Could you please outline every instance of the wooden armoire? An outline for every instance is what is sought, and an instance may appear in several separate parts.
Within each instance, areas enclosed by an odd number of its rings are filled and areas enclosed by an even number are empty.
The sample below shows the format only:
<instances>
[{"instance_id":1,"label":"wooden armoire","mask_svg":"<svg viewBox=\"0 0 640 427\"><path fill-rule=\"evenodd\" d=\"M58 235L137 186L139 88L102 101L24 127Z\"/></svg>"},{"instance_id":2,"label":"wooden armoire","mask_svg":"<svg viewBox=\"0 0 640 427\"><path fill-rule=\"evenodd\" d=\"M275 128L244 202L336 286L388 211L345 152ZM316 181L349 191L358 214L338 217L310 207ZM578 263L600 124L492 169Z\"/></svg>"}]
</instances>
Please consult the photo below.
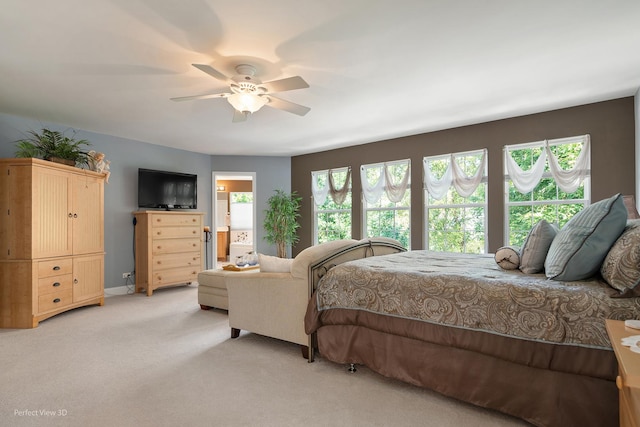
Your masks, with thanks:
<instances>
[{"instance_id":1,"label":"wooden armoire","mask_svg":"<svg viewBox=\"0 0 640 427\"><path fill-rule=\"evenodd\" d=\"M0 328L34 328L42 320L77 307L104 303L104 174L33 158L0 159Z\"/></svg>"}]
</instances>

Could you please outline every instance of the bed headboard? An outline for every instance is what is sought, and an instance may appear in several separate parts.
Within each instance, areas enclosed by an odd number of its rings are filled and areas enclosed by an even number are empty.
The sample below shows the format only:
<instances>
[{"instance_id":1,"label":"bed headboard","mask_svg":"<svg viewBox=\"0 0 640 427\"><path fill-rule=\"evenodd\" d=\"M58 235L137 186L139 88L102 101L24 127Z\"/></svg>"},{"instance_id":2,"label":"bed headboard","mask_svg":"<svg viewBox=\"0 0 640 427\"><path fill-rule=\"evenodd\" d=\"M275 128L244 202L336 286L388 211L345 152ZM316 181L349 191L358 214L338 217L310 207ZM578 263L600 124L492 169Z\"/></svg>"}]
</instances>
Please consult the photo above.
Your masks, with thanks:
<instances>
[{"instance_id":1,"label":"bed headboard","mask_svg":"<svg viewBox=\"0 0 640 427\"><path fill-rule=\"evenodd\" d=\"M363 239L353 244L340 249L326 257L314 263L309 266L309 298L311 296L321 278L325 275L328 270L337 265L349 261L369 257L389 254L406 251L406 250L397 240L381 237L373 238Z\"/></svg>"}]
</instances>

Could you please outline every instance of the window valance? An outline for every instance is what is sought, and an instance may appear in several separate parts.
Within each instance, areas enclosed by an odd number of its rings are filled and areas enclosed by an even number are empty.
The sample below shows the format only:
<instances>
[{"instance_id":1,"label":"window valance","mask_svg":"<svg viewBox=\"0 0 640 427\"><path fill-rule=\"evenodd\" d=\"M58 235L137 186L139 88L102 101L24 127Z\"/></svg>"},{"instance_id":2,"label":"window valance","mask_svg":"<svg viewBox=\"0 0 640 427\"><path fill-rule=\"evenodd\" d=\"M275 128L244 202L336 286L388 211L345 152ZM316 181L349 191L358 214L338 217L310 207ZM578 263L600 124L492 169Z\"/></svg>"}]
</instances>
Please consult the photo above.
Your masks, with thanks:
<instances>
[{"instance_id":1,"label":"window valance","mask_svg":"<svg viewBox=\"0 0 640 427\"><path fill-rule=\"evenodd\" d=\"M438 178L434 175L428 163L434 158L425 157L423 160L423 179L425 187L429 193L434 199L439 200L445 196L452 185L461 197L468 197L473 194L485 175L486 156L487 150L483 149L477 170L473 175L469 176L464 172L458 163L457 159L468 156L471 153L466 153L452 154L448 155L449 159L449 163L442 177Z\"/></svg>"},{"instance_id":2,"label":"window valance","mask_svg":"<svg viewBox=\"0 0 640 427\"><path fill-rule=\"evenodd\" d=\"M336 204L341 205L345 200L350 189L351 175L351 167L345 167L347 168L332 169L321 171L316 171L312 172L312 193L316 206L322 206L325 202L328 194ZM347 172L343 186L340 188L336 188L335 182L334 173L342 173ZM325 185L321 189L318 185L318 181L324 181Z\"/></svg>"},{"instance_id":3,"label":"window valance","mask_svg":"<svg viewBox=\"0 0 640 427\"><path fill-rule=\"evenodd\" d=\"M508 175L515 187L520 193L525 194L531 192L538 185L545 171L545 166L548 160L549 169L552 176L561 190L567 193L571 193L575 192L589 172L590 168L590 136L588 135L552 140L547 140L532 144L524 144L524 146L538 146L542 145L544 149L534 165L529 170L525 171L516 163L512 156L511 151L523 148L523 145L517 145L505 146L505 163ZM582 148L573 168L566 170L562 169L557 158L550 149L550 146L571 143L579 143L582 142Z\"/></svg>"},{"instance_id":4,"label":"window valance","mask_svg":"<svg viewBox=\"0 0 640 427\"><path fill-rule=\"evenodd\" d=\"M401 160L403 161L387 162L381 164L363 165L360 169L362 190L365 201L370 204L374 204L378 202L384 191L391 202L396 203L401 201L409 185L410 171L410 160ZM399 182L395 183L390 169L395 166L406 166L405 172ZM368 178L370 171L374 176L374 182L371 184Z\"/></svg>"}]
</instances>

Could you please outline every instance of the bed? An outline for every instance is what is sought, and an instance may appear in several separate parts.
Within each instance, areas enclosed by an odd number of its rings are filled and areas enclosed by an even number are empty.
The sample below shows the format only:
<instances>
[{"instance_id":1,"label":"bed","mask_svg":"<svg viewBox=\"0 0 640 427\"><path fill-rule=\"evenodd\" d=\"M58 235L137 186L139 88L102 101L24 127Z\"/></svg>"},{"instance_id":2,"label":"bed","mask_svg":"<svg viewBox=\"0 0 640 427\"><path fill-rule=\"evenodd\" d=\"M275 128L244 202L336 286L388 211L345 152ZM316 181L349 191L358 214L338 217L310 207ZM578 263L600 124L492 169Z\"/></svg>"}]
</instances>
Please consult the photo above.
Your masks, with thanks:
<instances>
[{"instance_id":1,"label":"bed","mask_svg":"<svg viewBox=\"0 0 640 427\"><path fill-rule=\"evenodd\" d=\"M318 280L305 317L306 332L313 335L319 354L330 361L346 364L362 364L383 375L432 389L445 395L518 417L538 426L618 426L617 364L605 328L605 319L640 318L640 298L612 298L611 288L599 277L577 281L548 280L544 274L524 274L518 270L504 270L497 265L493 255L454 254L419 250L359 259L335 266Z\"/></svg>"}]
</instances>

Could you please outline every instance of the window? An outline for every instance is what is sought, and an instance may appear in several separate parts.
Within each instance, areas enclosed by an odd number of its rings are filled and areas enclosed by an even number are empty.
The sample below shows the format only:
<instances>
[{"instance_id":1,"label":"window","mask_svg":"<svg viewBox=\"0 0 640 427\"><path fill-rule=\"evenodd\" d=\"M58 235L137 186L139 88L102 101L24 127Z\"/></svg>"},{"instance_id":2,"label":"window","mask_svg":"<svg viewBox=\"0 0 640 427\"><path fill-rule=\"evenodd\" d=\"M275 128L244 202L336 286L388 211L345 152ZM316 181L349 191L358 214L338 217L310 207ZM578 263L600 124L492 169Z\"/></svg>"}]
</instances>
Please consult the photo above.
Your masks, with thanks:
<instances>
[{"instance_id":1,"label":"window","mask_svg":"<svg viewBox=\"0 0 640 427\"><path fill-rule=\"evenodd\" d=\"M253 192L230 192L230 225L233 230L251 230L253 227Z\"/></svg>"},{"instance_id":2,"label":"window","mask_svg":"<svg viewBox=\"0 0 640 427\"><path fill-rule=\"evenodd\" d=\"M487 236L486 215L487 205L486 188L487 184L486 165L486 150L427 157L423 158L425 193L425 248L436 251L471 253L487 253Z\"/></svg>"},{"instance_id":3,"label":"window","mask_svg":"<svg viewBox=\"0 0 640 427\"><path fill-rule=\"evenodd\" d=\"M379 164L365 165L361 166L361 176L363 195L364 237L370 237L382 236L397 239L405 248L410 248L410 160L403 160Z\"/></svg>"},{"instance_id":4,"label":"window","mask_svg":"<svg viewBox=\"0 0 640 427\"><path fill-rule=\"evenodd\" d=\"M560 228L579 211L590 203L590 140L589 135L506 146L504 152L505 174L505 244L521 245L532 227L542 219L555 224Z\"/></svg>"},{"instance_id":5,"label":"window","mask_svg":"<svg viewBox=\"0 0 640 427\"><path fill-rule=\"evenodd\" d=\"M352 211L351 182L351 168L341 168L328 170L312 172L312 190L314 202L314 244L324 243L328 241L351 238L351 217Z\"/></svg>"}]
</instances>

